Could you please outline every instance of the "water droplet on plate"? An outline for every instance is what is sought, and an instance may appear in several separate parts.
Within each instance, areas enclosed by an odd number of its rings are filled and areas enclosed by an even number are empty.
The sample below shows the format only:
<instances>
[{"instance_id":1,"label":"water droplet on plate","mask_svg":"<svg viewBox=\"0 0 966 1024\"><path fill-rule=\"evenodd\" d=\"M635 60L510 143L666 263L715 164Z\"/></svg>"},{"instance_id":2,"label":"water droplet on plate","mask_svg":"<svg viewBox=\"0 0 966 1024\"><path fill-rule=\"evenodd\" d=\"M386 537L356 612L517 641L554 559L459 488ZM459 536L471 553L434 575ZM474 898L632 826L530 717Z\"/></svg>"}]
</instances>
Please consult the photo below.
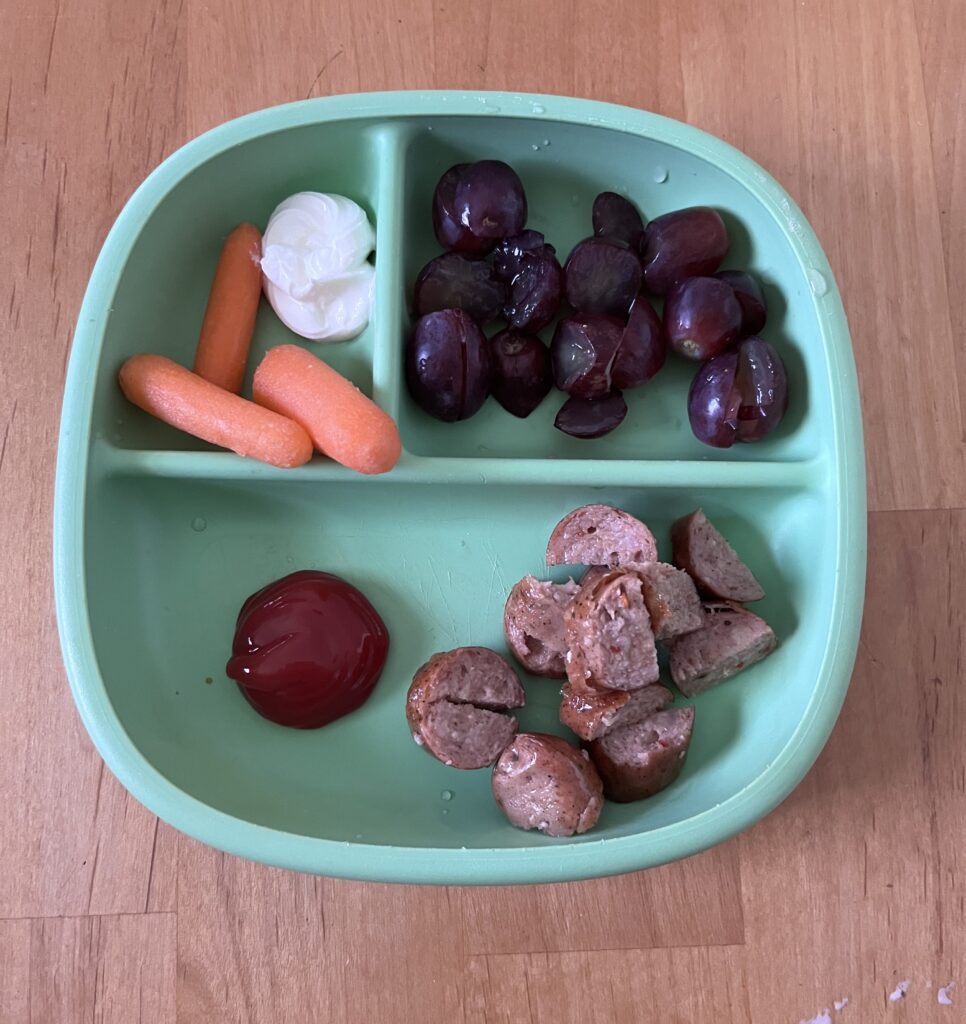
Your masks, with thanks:
<instances>
[{"instance_id":1,"label":"water droplet on plate","mask_svg":"<svg viewBox=\"0 0 966 1024\"><path fill-rule=\"evenodd\" d=\"M654 169L653 176L654 183L663 183L667 181L669 176L668 168L659 165Z\"/></svg>"},{"instance_id":2,"label":"water droplet on plate","mask_svg":"<svg viewBox=\"0 0 966 1024\"><path fill-rule=\"evenodd\" d=\"M449 801L453 799L454 795L453 791L447 789L441 792L441 799L445 801Z\"/></svg>"},{"instance_id":3,"label":"water droplet on plate","mask_svg":"<svg viewBox=\"0 0 966 1024\"><path fill-rule=\"evenodd\" d=\"M355 839L357 840L361 840L363 838L363 834L360 833L355 835Z\"/></svg>"},{"instance_id":4,"label":"water droplet on plate","mask_svg":"<svg viewBox=\"0 0 966 1024\"><path fill-rule=\"evenodd\" d=\"M551 143L552 142L548 139L544 139L543 142L543 146L546 147L550 147Z\"/></svg>"},{"instance_id":5,"label":"water droplet on plate","mask_svg":"<svg viewBox=\"0 0 966 1024\"><path fill-rule=\"evenodd\" d=\"M531 149L535 152L539 150L540 149L539 145L535 143L531 145Z\"/></svg>"},{"instance_id":6,"label":"water droplet on plate","mask_svg":"<svg viewBox=\"0 0 966 1024\"><path fill-rule=\"evenodd\" d=\"M542 104L536 103L531 103L531 109L534 114L542 114L546 112L546 108Z\"/></svg>"},{"instance_id":7,"label":"water droplet on plate","mask_svg":"<svg viewBox=\"0 0 966 1024\"><path fill-rule=\"evenodd\" d=\"M809 268L807 274L812 291L817 296L824 296L828 290L828 283L824 275L818 270L814 268Z\"/></svg>"},{"instance_id":8,"label":"water droplet on plate","mask_svg":"<svg viewBox=\"0 0 966 1024\"><path fill-rule=\"evenodd\" d=\"M191 523L191 529L196 532L203 532L207 526L207 522L205 518L198 516L193 519Z\"/></svg>"}]
</instances>

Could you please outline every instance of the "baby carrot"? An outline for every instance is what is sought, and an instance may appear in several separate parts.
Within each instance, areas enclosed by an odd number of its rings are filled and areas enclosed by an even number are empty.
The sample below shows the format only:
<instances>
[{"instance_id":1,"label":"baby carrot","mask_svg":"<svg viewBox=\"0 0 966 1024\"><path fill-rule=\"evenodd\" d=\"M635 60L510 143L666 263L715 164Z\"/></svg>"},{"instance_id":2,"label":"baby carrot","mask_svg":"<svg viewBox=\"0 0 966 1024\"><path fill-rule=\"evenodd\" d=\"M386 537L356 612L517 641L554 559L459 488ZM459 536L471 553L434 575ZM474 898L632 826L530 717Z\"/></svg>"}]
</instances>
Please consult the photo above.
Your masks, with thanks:
<instances>
[{"instance_id":1,"label":"baby carrot","mask_svg":"<svg viewBox=\"0 0 966 1024\"><path fill-rule=\"evenodd\" d=\"M353 384L315 356L295 345L281 345L270 350L259 365L254 375L253 394L256 402L296 421L306 429L318 449L336 461L361 473L374 474L387 472L397 463L401 452L400 436L394 420L367 397Z\"/></svg>"},{"instance_id":2,"label":"baby carrot","mask_svg":"<svg viewBox=\"0 0 966 1024\"><path fill-rule=\"evenodd\" d=\"M141 353L128 359L119 372L120 387L129 401L170 425L213 444L282 468L290 468L304 464L312 457L312 442L305 430L295 422L221 388L164 357Z\"/></svg>"},{"instance_id":3,"label":"baby carrot","mask_svg":"<svg viewBox=\"0 0 966 1024\"><path fill-rule=\"evenodd\" d=\"M261 289L260 255L261 251L261 234L253 224L242 223L232 231L223 246L209 295L194 362L194 372L208 381L236 394L241 392Z\"/></svg>"}]
</instances>

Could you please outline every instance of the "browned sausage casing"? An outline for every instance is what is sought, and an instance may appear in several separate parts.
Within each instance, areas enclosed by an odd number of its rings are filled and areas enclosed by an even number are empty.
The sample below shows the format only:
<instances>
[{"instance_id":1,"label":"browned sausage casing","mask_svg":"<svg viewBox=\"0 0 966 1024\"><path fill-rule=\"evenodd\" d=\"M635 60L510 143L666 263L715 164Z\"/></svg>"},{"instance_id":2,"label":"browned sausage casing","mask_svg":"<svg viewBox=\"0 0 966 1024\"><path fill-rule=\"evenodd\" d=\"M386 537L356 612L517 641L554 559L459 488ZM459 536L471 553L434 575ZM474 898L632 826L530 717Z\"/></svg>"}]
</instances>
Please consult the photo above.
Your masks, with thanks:
<instances>
[{"instance_id":1,"label":"browned sausage casing","mask_svg":"<svg viewBox=\"0 0 966 1024\"><path fill-rule=\"evenodd\" d=\"M546 561L548 565L568 564L617 566L628 563L656 561L657 547L653 534L646 525L628 513L605 504L590 504L574 510L562 519L554 529L548 543Z\"/></svg>"},{"instance_id":2,"label":"browned sausage casing","mask_svg":"<svg viewBox=\"0 0 966 1024\"><path fill-rule=\"evenodd\" d=\"M672 692L660 685L650 685L635 691L600 690L580 684L567 682L561 690L560 721L583 740L590 741L596 739L621 726L634 723L650 716L672 702L674 698Z\"/></svg>"},{"instance_id":3,"label":"browned sausage casing","mask_svg":"<svg viewBox=\"0 0 966 1024\"><path fill-rule=\"evenodd\" d=\"M551 836L569 836L585 832L596 824L603 805L603 787L599 776L587 753L556 736L537 733L522 733L517 735L502 753L493 770L492 787L494 797L511 824L523 829L537 829Z\"/></svg>"},{"instance_id":4,"label":"browned sausage casing","mask_svg":"<svg viewBox=\"0 0 966 1024\"><path fill-rule=\"evenodd\" d=\"M563 584L540 581L529 575L515 585L508 596L504 612L504 633L509 649L524 668L532 674L554 678L564 678L566 674L565 659L567 648L563 612L580 587L571 579Z\"/></svg>"}]
</instances>

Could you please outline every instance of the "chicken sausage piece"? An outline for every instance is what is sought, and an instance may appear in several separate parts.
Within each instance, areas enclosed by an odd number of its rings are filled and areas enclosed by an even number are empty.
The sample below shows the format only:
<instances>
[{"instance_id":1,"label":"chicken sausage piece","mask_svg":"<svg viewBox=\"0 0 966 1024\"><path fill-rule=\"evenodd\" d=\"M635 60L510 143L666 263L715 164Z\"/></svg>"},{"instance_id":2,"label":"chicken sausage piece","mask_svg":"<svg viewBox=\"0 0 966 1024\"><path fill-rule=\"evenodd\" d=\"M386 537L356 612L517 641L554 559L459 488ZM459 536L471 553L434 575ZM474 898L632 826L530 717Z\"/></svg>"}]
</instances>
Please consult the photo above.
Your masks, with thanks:
<instances>
[{"instance_id":1,"label":"chicken sausage piece","mask_svg":"<svg viewBox=\"0 0 966 1024\"><path fill-rule=\"evenodd\" d=\"M701 628L705 622L700 599L693 581L687 572L662 562L652 562L628 567L640 575L644 586L644 601L649 613L655 639L664 640Z\"/></svg>"},{"instance_id":2,"label":"chicken sausage piece","mask_svg":"<svg viewBox=\"0 0 966 1024\"><path fill-rule=\"evenodd\" d=\"M564 612L569 657L566 664L568 680L593 687L617 690L635 690L657 681L659 676L656 647L650 619L644 600L642 579L637 573L616 570L583 586Z\"/></svg>"},{"instance_id":3,"label":"chicken sausage piece","mask_svg":"<svg viewBox=\"0 0 966 1024\"><path fill-rule=\"evenodd\" d=\"M518 724L515 718L502 712L525 706L525 693L517 676L506 660L493 651L483 647L467 647L436 654L417 671L408 693L406 711L414 741L446 765L462 769L477 769L493 764L515 733Z\"/></svg>"},{"instance_id":4,"label":"chicken sausage piece","mask_svg":"<svg viewBox=\"0 0 966 1024\"><path fill-rule=\"evenodd\" d=\"M537 829L551 836L570 836L588 831L596 824L603 805L602 782L587 753L556 736L537 733L522 733L517 735L501 754L493 770L492 789L496 801L512 825L524 829Z\"/></svg>"},{"instance_id":5,"label":"chicken sausage piece","mask_svg":"<svg viewBox=\"0 0 966 1024\"><path fill-rule=\"evenodd\" d=\"M626 512L605 504L590 504L572 511L559 522L553 531L547 547L546 559L547 565L570 564L618 566L627 563L656 561L657 557L657 546L653 535L646 525Z\"/></svg>"},{"instance_id":6,"label":"chicken sausage piece","mask_svg":"<svg viewBox=\"0 0 966 1024\"><path fill-rule=\"evenodd\" d=\"M683 768L693 729L694 707L684 707L659 712L642 721L619 728L589 745L589 752L602 780L606 797L617 802L629 802L648 798L663 790L677 778Z\"/></svg>"},{"instance_id":7,"label":"chicken sausage piece","mask_svg":"<svg viewBox=\"0 0 966 1024\"><path fill-rule=\"evenodd\" d=\"M566 677L565 659L567 648L564 621L564 610L578 590L578 586L572 579L563 584L540 581L529 574L514 586L506 602L504 614L504 633L509 649L524 668L535 675L557 678Z\"/></svg>"},{"instance_id":8,"label":"chicken sausage piece","mask_svg":"<svg viewBox=\"0 0 966 1024\"><path fill-rule=\"evenodd\" d=\"M590 741L600 738L615 729L641 721L670 704L674 698L672 692L660 685L650 685L635 691L598 690L578 683L566 682L561 690L560 721L583 740Z\"/></svg>"},{"instance_id":9,"label":"chicken sausage piece","mask_svg":"<svg viewBox=\"0 0 966 1024\"><path fill-rule=\"evenodd\" d=\"M761 660L774 651L778 642L771 627L760 617L732 602L715 602L704 605L706 624L703 628L671 640L668 645L670 670L673 681L686 696L693 696L733 676L743 669Z\"/></svg>"},{"instance_id":10,"label":"chicken sausage piece","mask_svg":"<svg viewBox=\"0 0 966 1024\"><path fill-rule=\"evenodd\" d=\"M671 530L674 564L689 573L703 596L742 602L756 601L764 597L764 590L749 568L744 564L730 544L705 516L702 510L698 510L674 522Z\"/></svg>"}]
</instances>

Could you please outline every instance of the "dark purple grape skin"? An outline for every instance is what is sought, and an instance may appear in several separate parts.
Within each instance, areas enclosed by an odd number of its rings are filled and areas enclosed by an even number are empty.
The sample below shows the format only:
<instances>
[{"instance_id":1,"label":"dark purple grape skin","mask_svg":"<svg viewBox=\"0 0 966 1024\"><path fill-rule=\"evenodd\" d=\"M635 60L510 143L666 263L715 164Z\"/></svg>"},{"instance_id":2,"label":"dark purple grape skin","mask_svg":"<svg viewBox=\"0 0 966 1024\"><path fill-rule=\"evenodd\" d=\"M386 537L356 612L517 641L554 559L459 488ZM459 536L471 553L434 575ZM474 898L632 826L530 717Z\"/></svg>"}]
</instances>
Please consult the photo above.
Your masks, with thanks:
<instances>
[{"instance_id":1,"label":"dark purple grape skin","mask_svg":"<svg viewBox=\"0 0 966 1024\"><path fill-rule=\"evenodd\" d=\"M742 308L732 287L726 282L713 277L692 277L676 283L667 294L664 307L664 326L669 346L676 352L691 360L706 360L725 350L739 338L743 319Z\"/></svg>"},{"instance_id":2,"label":"dark purple grape skin","mask_svg":"<svg viewBox=\"0 0 966 1024\"><path fill-rule=\"evenodd\" d=\"M483 332L465 311L452 309L427 314L418 321L407 345L405 362L407 383L411 396L424 411L442 421L451 422L468 418L479 410L489 393L491 377L491 363L490 350Z\"/></svg>"},{"instance_id":3,"label":"dark purple grape skin","mask_svg":"<svg viewBox=\"0 0 966 1024\"><path fill-rule=\"evenodd\" d=\"M736 441L751 443L763 439L778 426L785 414L788 402L787 374L781 358L772 346L759 337L751 337L743 341L734 349L715 356L700 367L691 385L688 398L688 414L693 434L701 441L713 447L728 448Z\"/></svg>"},{"instance_id":4,"label":"dark purple grape skin","mask_svg":"<svg viewBox=\"0 0 966 1024\"><path fill-rule=\"evenodd\" d=\"M481 325L499 317L507 300L507 287L496 275L491 265L484 260L471 259L454 251L435 257L419 272L414 288L414 314L418 317L445 309L462 309Z\"/></svg>"},{"instance_id":5,"label":"dark purple grape skin","mask_svg":"<svg viewBox=\"0 0 966 1024\"><path fill-rule=\"evenodd\" d=\"M519 271L513 278L509 289L510 295L503 312L510 326L522 330L536 332L547 326L554 318L561 304L563 280L563 273L559 263L552 253L535 255L525 255L521 261Z\"/></svg>"},{"instance_id":6,"label":"dark purple grape skin","mask_svg":"<svg viewBox=\"0 0 966 1024\"><path fill-rule=\"evenodd\" d=\"M641 247L645 286L650 293L663 296L677 282L689 277L710 275L718 268L728 252L729 240L726 226L717 211L707 207L692 207L665 214L651 221L645 229Z\"/></svg>"},{"instance_id":7,"label":"dark purple grape skin","mask_svg":"<svg viewBox=\"0 0 966 1024\"><path fill-rule=\"evenodd\" d=\"M440 179L434 192L432 207L432 215L434 230L438 241L445 249L471 254L484 255L493 248L493 240L489 239L479 238L460 222L455 205L455 194L457 185L471 164L457 164L445 172Z\"/></svg>"},{"instance_id":8,"label":"dark purple grape skin","mask_svg":"<svg viewBox=\"0 0 966 1024\"><path fill-rule=\"evenodd\" d=\"M569 397L558 412L553 425L558 429L573 437L581 439L592 439L606 435L618 427L625 418L627 411L627 404L618 390L598 398Z\"/></svg>"},{"instance_id":9,"label":"dark purple grape skin","mask_svg":"<svg viewBox=\"0 0 966 1024\"><path fill-rule=\"evenodd\" d=\"M637 208L625 197L613 192L602 192L593 200L592 217L594 235L625 243L636 251L640 245L644 230L644 222Z\"/></svg>"},{"instance_id":10,"label":"dark purple grape skin","mask_svg":"<svg viewBox=\"0 0 966 1024\"><path fill-rule=\"evenodd\" d=\"M645 295L639 294L632 305L626 325L623 330L620 345L612 367L612 382L614 387L623 390L640 387L657 374L665 364L667 352L667 341L661 320Z\"/></svg>"},{"instance_id":11,"label":"dark purple grape skin","mask_svg":"<svg viewBox=\"0 0 966 1024\"><path fill-rule=\"evenodd\" d=\"M554 247L546 243L543 233L529 229L499 242L493 251L493 268L498 278L509 283L519 271L526 256L541 255L556 256Z\"/></svg>"},{"instance_id":12,"label":"dark purple grape skin","mask_svg":"<svg viewBox=\"0 0 966 1024\"><path fill-rule=\"evenodd\" d=\"M516 417L525 418L536 409L552 388L552 379L550 355L547 348L539 338L513 329L507 329L496 334L489 342L490 347L492 371L491 392L502 407Z\"/></svg>"},{"instance_id":13,"label":"dark purple grape skin","mask_svg":"<svg viewBox=\"0 0 966 1024\"><path fill-rule=\"evenodd\" d=\"M619 319L601 314L576 313L559 321L555 330L551 345L551 354L554 382L559 389L574 396L587 398L604 396L613 389L612 366L622 338L624 326Z\"/></svg>"},{"instance_id":14,"label":"dark purple grape skin","mask_svg":"<svg viewBox=\"0 0 966 1024\"><path fill-rule=\"evenodd\" d=\"M602 238L592 237L579 242L571 252L564 267L564 286L566 298L572 307L585 313L596 313L625 317L642 284L642 270L638 255L622 244Z\"/></svg>"},{"instance_id":15,"label":"dark purple grape skin","mask_svg":"<svg viewBox=\"0 0 966 1024\"><path fill-rule=\"evenodd\" d=\"M522 182L514 170L504 162L495 160L483 160L465 166L460 172L453 194L453 210L457 221L471 233L475 239L489 243L490 248L498 241L521 232L527 219L527 202Z\"/></svg>"},{"instance_id":16,"label":"dark purple grape skin","mask_svg":"<svg viewBox=\"0 0 966 1024\"><path fill-rule=\"evenodd\" d=\"M742 308L743 318L741 333L743 337L759 334L766 322L767 311L763 291L757 279L747 272L735 270L725 270L715 273L715 277L728 283L733 289Z\"/></svg>"}]
</instances>

